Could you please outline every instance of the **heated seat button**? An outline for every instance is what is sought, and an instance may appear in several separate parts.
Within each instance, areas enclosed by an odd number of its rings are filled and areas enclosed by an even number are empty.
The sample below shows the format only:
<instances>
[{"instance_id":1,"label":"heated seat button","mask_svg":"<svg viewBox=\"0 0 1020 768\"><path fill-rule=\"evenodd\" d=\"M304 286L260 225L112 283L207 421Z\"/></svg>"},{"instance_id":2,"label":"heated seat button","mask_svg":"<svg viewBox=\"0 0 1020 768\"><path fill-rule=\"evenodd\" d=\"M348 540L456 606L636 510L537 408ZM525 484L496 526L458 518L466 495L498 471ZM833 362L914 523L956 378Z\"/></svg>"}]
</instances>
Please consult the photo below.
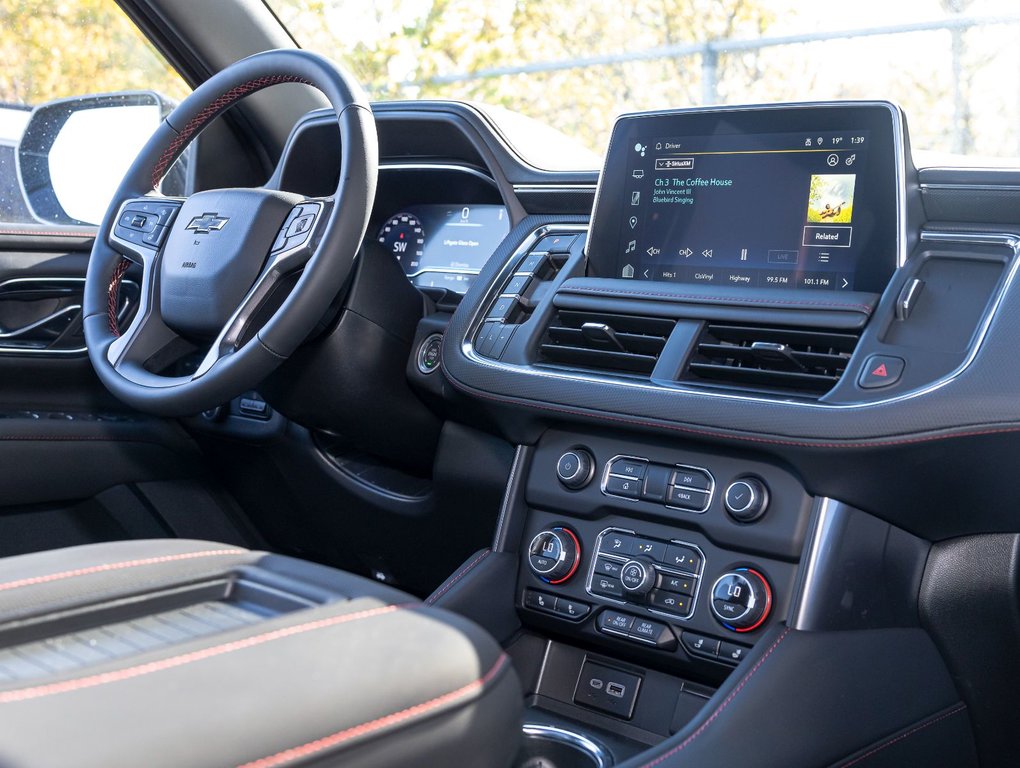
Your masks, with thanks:
<instances>
[{"instance_id":1,"label":"heated seat button","mask_svg":"<svg viewBox=\"0 0 1020 768\"><path fill-rule=\"evenodd\" d=\"M720 646L720 640L694 633L684 631L681 635L681 641L685 649L691 654L704 657L713 658L717 656Z\"/></svg>"},{"instance_id":2,"label":"heated seat button","mask_svg":"<svg viewBox=\"0 0 1020 768\"><path fill-rule=\"evenodd\" d=\"M526 589L524 597L524 604L527 608L549 612L556 612L558 598L532 589Z\"/></svg>"},{"instance_id":3,"label":"heated seat button","mask_svg":"<svg viewBox=\"0 0 1020 768\"><path fill-rule=\"evenodd\" d=\"M902 358L884 355L873 355L867 361L858 380L858 386L867 389L891 386L899 381L905 368L905 362Z\"/></svg>"},{"instance_id":4,"label":"heated seat button","mask_svg":"<svg viewBox=\"0 0 1020 768\"><path fill-rule=\"evenodd\" d=\"M584 617L590 612L591 608L589 604L563 597L558 597L555 606L555 612L565 618L574 620L578 620Z\"/></svg>"},{"instance_id":5,"label":"heated seat button","mask_svg":"<svg viewBox=\"0 0 1020 768\"><path fill-rule=\"evenodd\" d=\"M730 664L738 664L750 650L749 648L725 641L721 641L718 654L720 660Z\"/></svg>"}]
</instances>

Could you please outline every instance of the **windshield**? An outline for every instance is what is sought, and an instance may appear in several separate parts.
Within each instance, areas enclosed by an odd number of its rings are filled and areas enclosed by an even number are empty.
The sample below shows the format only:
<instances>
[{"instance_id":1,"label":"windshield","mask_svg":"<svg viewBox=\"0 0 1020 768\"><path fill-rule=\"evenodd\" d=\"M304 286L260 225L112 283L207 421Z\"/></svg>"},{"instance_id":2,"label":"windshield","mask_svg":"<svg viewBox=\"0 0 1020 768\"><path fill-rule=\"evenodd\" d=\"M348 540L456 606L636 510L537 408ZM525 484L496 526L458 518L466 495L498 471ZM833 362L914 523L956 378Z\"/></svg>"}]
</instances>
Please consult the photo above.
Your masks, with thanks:
<instances>
[{"instance_id":1,"label":"windshield","mask_svg":"<svg viewBox=\"0 0 1020 768\"><path fill-rule=\"evenodd\" d=\"M572 137L588 154L587 165L594 168L605 149L615 116L624 112L704 105L840 99L883 99L898 103L906 111L917 164L984 164L1020 154L1020 47L1014 43L1020 19L1014 0L917 0L907 3L867 0L839 6L783 0L503 0L480 3L469 0L270 0L271 6L299 44L347 64L377 100L440 98L482 102L523 114Z\"/></svg>"}]
</instances>

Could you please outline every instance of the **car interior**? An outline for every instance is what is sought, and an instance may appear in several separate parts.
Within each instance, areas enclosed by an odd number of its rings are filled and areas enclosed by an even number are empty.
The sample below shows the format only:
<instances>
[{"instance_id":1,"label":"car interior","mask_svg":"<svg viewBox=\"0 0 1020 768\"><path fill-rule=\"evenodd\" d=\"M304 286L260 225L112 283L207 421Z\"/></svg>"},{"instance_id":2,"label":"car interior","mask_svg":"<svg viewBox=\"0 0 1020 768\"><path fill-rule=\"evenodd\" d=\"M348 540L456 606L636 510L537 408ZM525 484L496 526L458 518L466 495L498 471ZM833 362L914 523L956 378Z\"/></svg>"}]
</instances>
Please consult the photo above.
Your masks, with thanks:
<instances>
[{"instance_id":1,"label":"car interior","mask_svg":"<svg viewBox=\"0 0 1020 768\"><path fill-rule=\"evenodd\" d=\"M604 118L611 133L600 170L548 170L528 159L515 129L481 103L437 99L373 100L344 63L302 47L262 1L123 0L120 9L193 89L179 103L145 90L60 99L35 107L0 168L17 165L17 183L0 190L0 668L0 766L453 766L531 768L1015 766L1020 634L1020 527L1008 482L1020 444L1020 168L919 165L911 148L910 114L892 101L857 99L691 107L679 102ZM124 167L97 223L67 213L49 158L78 113L126 106L158 112L158 125Z\"/></svg>"}]
</instances>

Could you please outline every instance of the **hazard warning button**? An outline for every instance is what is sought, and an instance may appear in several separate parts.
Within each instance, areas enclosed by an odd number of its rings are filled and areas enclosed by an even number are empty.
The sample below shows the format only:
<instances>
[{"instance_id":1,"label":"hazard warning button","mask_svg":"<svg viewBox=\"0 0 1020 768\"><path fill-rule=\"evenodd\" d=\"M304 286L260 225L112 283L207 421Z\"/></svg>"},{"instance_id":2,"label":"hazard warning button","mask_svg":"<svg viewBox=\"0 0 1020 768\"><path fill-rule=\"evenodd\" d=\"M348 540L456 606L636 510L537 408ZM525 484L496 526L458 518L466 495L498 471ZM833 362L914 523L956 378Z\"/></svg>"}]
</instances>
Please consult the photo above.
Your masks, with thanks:
<instances>
[{"instance_id":1,"label":"hazard warning button","mask_svg":"<svg viewBox=\"0 0 1020 768\"><path fill-rule=\"evenodd\" d=\"M859 378L858 385L862 388L868 389L885 387L893 385L901 378L905 365L905 361L898 357L882 355L873 355L866 363Z\"/></svg>"}]
</instances>

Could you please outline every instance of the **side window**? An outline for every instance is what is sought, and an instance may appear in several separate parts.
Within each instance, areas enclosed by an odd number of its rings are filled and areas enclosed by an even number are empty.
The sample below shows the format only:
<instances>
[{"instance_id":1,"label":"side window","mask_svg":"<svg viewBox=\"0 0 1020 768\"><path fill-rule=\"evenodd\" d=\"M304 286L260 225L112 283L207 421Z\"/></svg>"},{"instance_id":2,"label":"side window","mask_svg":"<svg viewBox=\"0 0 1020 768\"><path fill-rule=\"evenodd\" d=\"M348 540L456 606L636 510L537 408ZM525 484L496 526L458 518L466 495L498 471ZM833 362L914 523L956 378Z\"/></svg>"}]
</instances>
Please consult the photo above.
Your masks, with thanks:
<instances>
[{"instance_id":1,"label":"side window","mask_svg":"<svg viewBox=\"0 0 1020 768\"><path fill-rule=\"evenodd\" d=\"M98 224L124 172L165 114L190 91L188 87L112 0L67 0L56 4L39 0L0 2L0 234L16 225L30 229ZM164 180L164 192L181 191L166 188L181 184L180 173Z\"/></svg>"}]
</instances>

